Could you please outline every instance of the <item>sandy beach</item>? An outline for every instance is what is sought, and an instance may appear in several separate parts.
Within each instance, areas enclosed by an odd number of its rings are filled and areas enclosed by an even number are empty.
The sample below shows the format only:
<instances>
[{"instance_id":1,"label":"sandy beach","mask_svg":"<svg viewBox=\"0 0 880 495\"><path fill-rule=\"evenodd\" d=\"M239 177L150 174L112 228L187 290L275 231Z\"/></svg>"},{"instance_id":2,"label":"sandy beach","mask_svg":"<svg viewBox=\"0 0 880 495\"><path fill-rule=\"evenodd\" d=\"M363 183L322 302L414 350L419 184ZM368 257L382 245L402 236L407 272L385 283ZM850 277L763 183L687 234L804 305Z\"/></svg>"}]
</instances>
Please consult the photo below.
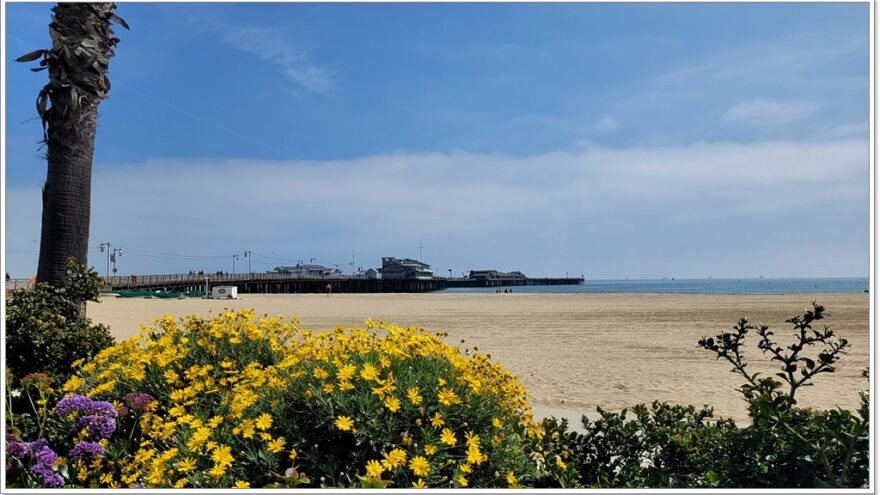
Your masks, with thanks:
<instances>
[{"instance_id":1,"label":"sandy beach","mask_svg":"<svg viewBox=\"0 0 880 495\"><path fill-rule=\"evenodd\" d=\"M716 361L711 353L697 348L697 339L731 328L741 316L771 327L786 344L792 333L784 320L800 313L814 300L826 307L828 319L822 321L853 345L838 365L838 372L818 377L814 386L799 391L799 405L825 409L837 406L853 409L859 406L859 393L869 386L860 373L869 366L869 294L726 295L500 294L335 294L329 298L324 295L243 295L236 301L189 299L125 299L106 296L100 303L89 303L88 314L94 321L109 325L115 338L123 339L137 332L138 324L162 315L215 314L225 309L253 308L259 314L295 316L301 320L301 328L321 330L340 325L348 327L362 326L364 318L382 319L402 326L415 325L431 331L448 331L448 342L488 353L518 376L530 393L536 410L570 413L594 412L598 405L611 411L654 400L696 405L711 404L718 415L743 420L747 416L738 388L743 382L726 363ZM777 372L756 349L757 335L747 340L750 370Z\"/></svg>"}]
</instances>

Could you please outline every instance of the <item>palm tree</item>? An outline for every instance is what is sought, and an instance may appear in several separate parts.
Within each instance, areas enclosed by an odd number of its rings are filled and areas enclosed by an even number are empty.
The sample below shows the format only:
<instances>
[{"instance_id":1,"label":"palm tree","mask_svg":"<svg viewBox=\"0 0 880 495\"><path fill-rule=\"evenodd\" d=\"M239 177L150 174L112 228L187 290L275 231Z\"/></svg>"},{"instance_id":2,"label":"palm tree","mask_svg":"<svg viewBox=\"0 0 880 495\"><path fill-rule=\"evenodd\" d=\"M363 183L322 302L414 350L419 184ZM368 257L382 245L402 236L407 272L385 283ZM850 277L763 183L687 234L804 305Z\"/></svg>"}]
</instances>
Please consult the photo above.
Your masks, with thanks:
<instances>
[{"instance_id":1,"label":"palm tree","mask_svg":"<svg viewBox=\"0 0 880 495\"><path fill-rule=\"evenodd\" d=\"M37 71L48 69L49 80L37 97L37 110L42 121L48 164L47 179L42 192L42 228L37 280L60 288L66 276L66 261L72 257L84 266L87 262L90 215L91 175L98 106L111 88L107 74L109 60L114 54L113 47L120 41L112 35L111 21L120 24L127 29L126 23L114 13L116 6L112 3L59 3L52 9L53 17L48 30L53 43L50 49L36 50L17 59L20 63L40 60L39 67L30 70Z\"/></svg>"}]
</instances>

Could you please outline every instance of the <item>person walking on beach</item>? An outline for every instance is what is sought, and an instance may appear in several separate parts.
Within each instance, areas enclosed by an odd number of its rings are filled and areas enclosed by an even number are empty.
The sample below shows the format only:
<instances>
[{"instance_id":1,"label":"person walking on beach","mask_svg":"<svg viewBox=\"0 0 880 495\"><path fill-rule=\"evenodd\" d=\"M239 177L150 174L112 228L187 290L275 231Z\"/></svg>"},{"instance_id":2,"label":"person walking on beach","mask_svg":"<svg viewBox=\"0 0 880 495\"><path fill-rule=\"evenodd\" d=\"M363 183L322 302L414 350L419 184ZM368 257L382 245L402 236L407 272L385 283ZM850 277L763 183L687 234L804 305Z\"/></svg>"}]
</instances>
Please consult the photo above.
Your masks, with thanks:
<instances>
[{"instance_id":1,"label":"person walking on beach","mask_svg":"<svg viewBox=\"0 0 880 495\"><path fill-rule=\"evenodd\" d=\"M326 286L327 297L329 298L331 294L332 288L331 284L328 283Z\"/></svg>"}]
</instances>

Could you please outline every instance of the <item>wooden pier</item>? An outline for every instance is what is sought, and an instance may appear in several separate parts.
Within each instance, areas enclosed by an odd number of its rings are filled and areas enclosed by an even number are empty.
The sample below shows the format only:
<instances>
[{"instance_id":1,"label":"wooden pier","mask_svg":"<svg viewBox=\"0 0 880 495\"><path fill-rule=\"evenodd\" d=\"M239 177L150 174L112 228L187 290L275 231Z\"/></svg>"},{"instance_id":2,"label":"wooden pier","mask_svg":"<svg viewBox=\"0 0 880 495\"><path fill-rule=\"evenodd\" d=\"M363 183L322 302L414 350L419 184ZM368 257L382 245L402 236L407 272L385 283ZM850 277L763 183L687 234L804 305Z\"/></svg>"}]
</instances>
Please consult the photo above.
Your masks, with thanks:
<instances>
[{"instance_id":1,"label":"wooden pier","mask_svg":"<svg viewBox=\"0 0 880 495\"><path fill-rule=\"evenodd\" d=\"M300 293L325 293L329 284L333 293L416 293L437 291L448 288L473 288L554 285L578 285L583 283L584 278L522 278L479 280L463 278L399 279L374 279L365 277L341 276L310 277L292 274L264 273L238 274L181 274L117 276L104 279L111 290L132 289L167 290L175 291L202 290L219 285L236 285L239 293L258 293L277 294Z\"/></svg>"}]
</instances>

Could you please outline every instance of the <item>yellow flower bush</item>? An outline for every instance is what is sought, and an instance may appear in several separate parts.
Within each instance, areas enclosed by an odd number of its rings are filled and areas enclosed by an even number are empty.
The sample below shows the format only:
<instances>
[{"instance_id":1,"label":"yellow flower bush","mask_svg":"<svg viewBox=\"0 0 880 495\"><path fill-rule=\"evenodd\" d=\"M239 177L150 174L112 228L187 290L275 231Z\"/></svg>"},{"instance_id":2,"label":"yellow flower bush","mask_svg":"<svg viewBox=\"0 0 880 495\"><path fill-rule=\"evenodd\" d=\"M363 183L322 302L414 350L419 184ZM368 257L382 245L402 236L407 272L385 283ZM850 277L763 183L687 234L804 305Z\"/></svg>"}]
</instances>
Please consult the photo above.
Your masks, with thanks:
<instances>
[{"instance_id":1,"label":"yellow flower bush","mask_svg":"<svg viewBox=\"0 0 880 495\"><path fill-rule=\"evenodd\" d=\"M533 476L535 467L524 454L525 438L540 435L519 380L479 351L467 353L442 341L441 337L414 327L403 328L367 319L363 328L315 332L299 329L297 320L278 317L256 317L252 311L226 312L212 319L193 315L179 320L165 316L136 336L102 351L91 361L76 364L77 373L63 387L64 392L113 403L120 414L102 459L78 459L74 471L81 487L291 487L295 486L506 487ZM67 433L71 439L81 433L73 429Z\"/></svg>"}]
</instances>

